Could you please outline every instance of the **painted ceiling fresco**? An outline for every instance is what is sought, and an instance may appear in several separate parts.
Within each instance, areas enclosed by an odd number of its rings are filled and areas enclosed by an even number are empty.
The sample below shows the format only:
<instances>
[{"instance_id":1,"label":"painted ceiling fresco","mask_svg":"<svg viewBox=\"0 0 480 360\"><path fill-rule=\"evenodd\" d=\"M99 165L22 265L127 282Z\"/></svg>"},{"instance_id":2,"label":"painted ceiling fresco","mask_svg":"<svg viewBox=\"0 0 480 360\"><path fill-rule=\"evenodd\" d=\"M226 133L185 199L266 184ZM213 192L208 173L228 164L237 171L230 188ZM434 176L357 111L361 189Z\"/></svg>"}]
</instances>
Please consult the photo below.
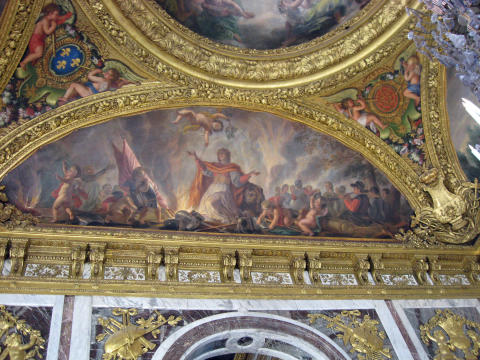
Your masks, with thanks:
<instances>
[{"instance_id":1,"label":"painted ceiling fresco","mask_svg":"<svg viewBox=\"0 0 480 360\"><path fill-rule=\"evenodd\" d=\"M255 233L259 234L366 237L390 237L402 227L407 227L411 208L405 199L382 174L361 156L336 141L305 126L267 113L240 110L195 107L169 110L161 110L112 121L80 130L41 149L4 178L9 197L20 208L40 217L43 222L104 226L138 227L154 229L233 233Z\"/></svg>"},{"instance_id":2,"label":"painted ceiling fresco","mask_svg":"<svg viewBox=\"0 0 480 360\"><path fill-rule=\"evenodd\" d=\"M368 4L369 0L239 0L156 0L169 14L191 30L210 39L224 44L253 49L272 49L300 44L325 34L352 17L361 9Z\"/></svg>"},{"instance_id":3,"label":"painted ceiling fresco","mask_svg":"<svg viewBox=\"0 0 480 360\"><path fill-rule=\"evenodd\" d=\"M480 178L480 104L476 98L469 89L464 86L460 79L455 76L453 69L447 71L447 105L450 121L450 130L453 143L461 166L470 182L476 178Z\"/></svg>"},{"instance_id":4,"label":"painted ceiling fresco","mask_svg":"<svg viewBox=\"0 0 480 360\"><path fill-rule=\"evenodd\" d=\"M75 8L69 0L63 0L56 3L50 3L44 7L37 21L25 53L16 71L3 91L0 103L0 127L4 127L14 123L24 123L52 109L71 101L104 91L117 89L127 85L132 85L143 80L120 61L103 57L96 46L89 39L77 26L77 17Z\"/></svg>"}]
</instances>

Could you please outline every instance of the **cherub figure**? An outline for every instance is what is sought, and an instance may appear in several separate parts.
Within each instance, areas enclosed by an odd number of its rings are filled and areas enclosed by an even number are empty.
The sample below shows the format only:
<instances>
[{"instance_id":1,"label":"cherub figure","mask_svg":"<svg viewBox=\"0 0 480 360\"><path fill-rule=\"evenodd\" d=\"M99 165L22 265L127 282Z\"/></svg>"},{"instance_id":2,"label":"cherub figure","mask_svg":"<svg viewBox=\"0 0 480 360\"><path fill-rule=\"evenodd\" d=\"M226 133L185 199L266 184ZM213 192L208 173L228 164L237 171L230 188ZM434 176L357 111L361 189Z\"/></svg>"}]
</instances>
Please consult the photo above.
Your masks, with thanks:
<instances>
[{"instance_id":1,"label":"cherub figure","mask_svg":"<svg viewBox=\"0 0 480 360\"><path fill-rule=\"evenodd\" d=\"M0 355L0 360L5 360L8 355L10 360L24 360L29 359L34 357L34 354L25 352L36 344L37 337L33 335L30 336L30 340L28 344L23 344L21 334L13 333L8 335L5 341L6 348L2 352Z\"/></svg>"},{"instance_id":2,"label":"cherub figure","mask_svg":"<svg viewBox=\"0 0 480 360\"><path fill-rule=\"evenodd\" d=\"M383 123L375 114L365 111L366 105L365 101L359 97L355 102L352 98L346 98L340 103L334 103L333 105L335 109L343 114L348 117L353 119L363 126L365 127L369 127L372 131L376 132L376 125L381 129L385 129L387 125Z\"/></svg>"},{"instance_id":3,"label":"cherub figure","mask_svg":"<svg viewBox=\"0 0 480 360\"><path fill-rule=\"evenodd\" d=\"M268 225L268 229L271 230L275 229L278 226L288 226L292 225L293 221L292 214L290 210L282 207L281 204L276 204L271 200L266 200L261 203L262 208L262 212L257 219L257 224L262 225L263 221L266 220L270 222Z\"/></svg>"},{"instance_id":4,"label":"cherub figure","mask_svg":"<svg viewBox=\"0 0 480 360\"><path fill-rule=\"evenodd\" d=\"M123 86L131 83L130 81L120 78L120 74L118 70L114 68L111 68L103 72L102 69L95 69L89 72L87 76L90 81L83 83L74 82L70 84L64 96L58 99L58 104L61 105L77 96L84 97L106 91L112 89L117 89ZM103 77L98 75L103 74Z\"/></svg>"},{"instance_id":5,"label":"cherub figure","mask_svg":"<svg viewBox=\"0 0 480 360\"><path fill-rule=\"evenodd\" d=\"M326 203L322 197L320 193L316 193L311 196L310 203L310 209L307 213L304 218L298 221L298 225L304 234L310 236L314 235L313 229L317 228L317 217L322 217L328 215L328 208Z\"/></svg>"},{"instance_id":6,"label":"cherub figure","mask_svg":"<svg viewBox=\"0 0 480 360\"><path fill-rule=\"evenodd\" d=\"M74 214L72 210L73 207L79 208L82 202L79 195L86 199L88 195L81 190L80 167L77 165L73 165L68 168L66 161L63 161L62 166L63 168L64 178L56 174L57 179L62 182L58 189L53 192L52 195L56 199L52 207L53 218L52 222L57 222L59 219L59 211L63 208L72 222L74 219Z\"/></svg>"},{"instance_id":7,"label":"cherub figure","mask_svg":"<svg viewBox=\"0 0 480 360\"><path fill-rule=\"evenodd\" d=\"M205 112L195 112L191 110L181 110L177 111L177 115L176 119L171 123L175 124L179 123L185 117L190 123L192 127L203 128L204 132L205 146L206 148L209 144L209 136L214 132L218 132L223 130L223 122L219 119L228 119L224 114L218 112L213 114ZM184 132L190 129L186 126L184 128Z\"/></svg>"},{"instance_id":8,"label":"cherub figure","mask_svg":"<svg viewBox=\"0 0 480 360\"><path fill-rule=\"evenodd\" d=\"M418 107L421 99L420 94L420 80L421 68L420 61L417 55L411 55L407 60L402 63L405 71L404 73L404 77L407 82L407 88L404 92L404 96L408 98L413 99L416 107Z\"/></svg>"},{"instance_id":9,"label":"cherub figure","mask_svg":"<svg viewBox=\"0 0 480 360\"><path fill-rule=\"evenodd\" d=\"M36 24L28 46L28 54L20 63L20 68L25 69L27 64L35 61L42 57L44 50L46 36L53 34L58 26L62 24L73 15L71 12L61 16L59 14L61 9L57 4L50 3L43 8L42 11L43 16Z\"/></svg>"}]
</instances>

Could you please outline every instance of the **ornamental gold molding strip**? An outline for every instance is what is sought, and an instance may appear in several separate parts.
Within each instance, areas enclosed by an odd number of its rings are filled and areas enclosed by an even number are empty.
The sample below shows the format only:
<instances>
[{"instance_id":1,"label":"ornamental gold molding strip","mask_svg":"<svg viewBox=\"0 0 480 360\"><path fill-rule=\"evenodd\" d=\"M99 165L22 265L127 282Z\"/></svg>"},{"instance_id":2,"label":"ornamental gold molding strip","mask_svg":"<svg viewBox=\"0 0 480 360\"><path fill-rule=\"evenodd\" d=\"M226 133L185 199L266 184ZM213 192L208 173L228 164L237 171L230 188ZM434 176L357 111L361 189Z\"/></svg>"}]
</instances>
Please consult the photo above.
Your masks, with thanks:
<instances>
[{"instance_id":1,"label":"ornamental gold molding strip","mask_svg":"<svg viewBox=\"0 0 480 360\"><path fill-rule=\"evenodd\" d=\"M251 50L252 54L269 55L268 60L253 55L248 57L236 53L226 56L219 49L224 45L217 45L213 50L204 48L205 39L200 37L194 42L190 39L191 31L184 29L186 33L179 35L170 28L173 20L160 9L152 10L153 4L137 0L130 2L116 2L108 0L103 2L78 2L84 12L90 16L90 21L110 42L127 54L131 54L137 61L145 64L149 69L163 76L167 75L171 80L194 83L191 77L217 83L222 85L247 88L260 88L267 89L290 86L298 87L315 81L315 88L322 88L329 85L324 80L332 75L336 77L333 82L341 81L338 75L345 71L344 79L351 79L352 73L357 73L377 63L392 53L400 45L405 44L405 37L400 35L401 29L413 25L406 16L402 2L384 2L384 6L372 17L376 23L368 22L343 38L327 48L319 49L314 42L309 42L309 47L301 52L301 57L297 52L282 54L277 61L273 53ZM419 6L413 1L411 6ZM185 78L186 74L190 79Z\"/></svg>"},{"instance_id":2,"label":"ornamental gold molding strip","mask_svg":"<svg viewBox=\"0 0 480 360\"><path fill-rule=\"evenodd\" d=\"M25 50L37 18L43 6L44 0L20 0L18 1L8 1L0 19L0 91L4 91L3 90L16 69Z\"/></svg>"},{"instance_id":3,"label":"ornamental gold molding strip","mask_svg":"<svg viewBox=\"0 0 480 360\"><path fill-rule=\"evenodd\" d=\"M147 52L171 66L191 75L206 80L211 80L213 75L215 82L233 86L268 88L277 82L279 86L295 86L328 76L348 66L355 64L372 52L377 52L379 46L391 38L408 20L404 8L407 2L401 1L397 2L379 1L372 3L370 8L378 8L377 13L368 15L369 21L353 29L327 47L320 46L322 38L302 46L300 52L294 46L292 50L248 51L248 56L244 51L225 53L226 47L222 45L206 46L210 42L173 22L164 11L150 1L138 0L127 2L116 2L112 0L105 0L102 5L88 4L100 19L110 19L104 30L107 34L118 34L118 24L134 39L138 39L138 43L129 43L128 37L120 37L117 45L142 49L142 53ZM330 37L337 38L336 33L342 31L344 27L339 27ZM420 6L413 0L409 6ZM379 57L385 54L375 56L378 62ZM381 2L382 6L374 6Z\"/></svg>"},{"instance_id":4,"label":"ornamental gold molding strip","mask_svg":"<svg viewBox=\"0 0 480 360\"><path fill-rule=\"evenodd\" d=\"M32 235L30 239L14 238L2 238L0 249L7 256L1 267L0 291L10 293L30 293L39 292L76 294L80 295L95 294L126 296L177 296L211 298L225 297L284 298L380 298L384 297L399 298L477 297L480 290L480 266L478 257L446 252L440 255L427 251L421 253L401 250L387 252L368 249L351 249L343 251L322 250L320 246L310 245L309 251L275 250L250 248L232 243L222 247L163 244L159 241L128 242L120 241L108 243L96 240L81 241L72 239L42 239Z\"/></svg>"}]
</instances>

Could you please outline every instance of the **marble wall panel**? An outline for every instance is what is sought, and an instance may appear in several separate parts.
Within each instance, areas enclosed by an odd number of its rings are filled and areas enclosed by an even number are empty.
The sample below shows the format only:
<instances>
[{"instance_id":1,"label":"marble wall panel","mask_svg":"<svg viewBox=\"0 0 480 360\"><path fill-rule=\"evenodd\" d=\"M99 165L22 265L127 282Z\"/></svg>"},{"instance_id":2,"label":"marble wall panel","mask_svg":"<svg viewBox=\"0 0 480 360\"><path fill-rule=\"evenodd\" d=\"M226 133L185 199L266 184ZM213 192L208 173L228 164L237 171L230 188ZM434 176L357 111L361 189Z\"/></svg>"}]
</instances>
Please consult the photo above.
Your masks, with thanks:
<instances>
[{"instance_id":1,"label":"marble wall panel","mask_svg":"<svg viewBox=\"0 0 480 360\"><path fill-rule=\"evenodd\" d=\"M26 265L24 273L24 276L31 277L46 277L63 278L67 278L69 275L69 265L38 264L31 263Z\"/></svg>"},{"instance_id":2,"label":"marble wall panel","mask_svg":"<svg viewBox=\"0 0 480 360\"><path fill-rule=\"evenodd\" d=\"M354 274L331 274L325 273L323 274L319 274L319 278L322 285L339 286L353 286L358 285L358 283L356 279Z\"/></svg>"},{"instance_id":3,"label":"marble wall panel","mask_svg":"<svg viewBox=\"0 0 480 360\"><path fill-rule=\"evenodd\" d=\"M52 314L52 307L42 306L6 306L5 309L20 321L24 321L34 330L40 331L41 337L45 340L44 349L40 350L40 354L44 357L46 356L48 350L49 336ZM30 340L30 336L22 336L22 344L28 344ZM7 333L11 333L15 332L15 328L11 328Z\"/></svg>"},{"instance_id":4,"label":"marble wall panel","mask_svg":"<svg viewBox=\"0 0 480 360\"><path fill-rule=\"evenodd\" d=\"M397 300L389 302L390 308L396 319L397 325L401 331L415 360L420 359L434 359L438 348L432 340L428 346L422 341L420 327L428 322L434 316L437 310L449 310L460 316L465 316L467 319L478 322L479 320L480 302L475 299L443 299L439 300ZM460 355L454 355L462 359L465 358L464 353L458 352ZM435 330L441 330L438 326ZM465 326L463 330L468 330Z\"/></svg>"},{"instance_id":5,"label":"marble wall panel","mask_svg":"<svg viewBox=\"0 0 480 360\"><path fill-rule=\"evenodd\" d=\"M443 348L449 354L457 356L458 359L471 358L459 348L448 348L447 342L458 346L464 346L467 351L471 350L473 346L472 340L467 332L473 330L466 326L461 324L461 320L452 318L445 321L445 325L441 326L437 326L430 331L430 334L437 338L434 333L439 330L438 334L445 337L444 339L430 340L428 346L421 336L420 327L428 323L429 320L435 316L438 310L443 311L447 310L454 314L466 319L477 323L479 328L476 332L477 339L480 338L480 315L476 308L472 307L452 307L448 308L408 308L404 309L405 314L415 332L416 337L422 340L422 347L428 355L432 359L437 357ZM453 323L455 323L459 326L457 329ZM455 333L449 331L451 328Z\"/></svg>"},{"instance_id":6,"label":"marble wall panel","mask_svg":"<svg viewBox=\"0 0 480 360\"><path fill-rule=\"evenodd\" d=\"M72 332L73 313L75 296L65 296L62 316L62 320L59 349L58 354L58 360L68 360L69 356L70 343Z\"/></svg>"},{"instance_id":7,"label":"marble wall panel","mask_svg":"<svg viewBox=\"0 0 480 360\"><path fill-rule=\"evenodd\" d=\"M108 334L104 339L99 338L105 329L101 324L103 319L111 318L124 325L132 324L137 326L139 321L146 320L152 316L156 319L156 311L161 314L167 319L172 316L176 318L180 317L181 319L177 324L173 326L166 324L158 328L160 333L154 335L150 332L144 335L144 339L154 345L142 356L142 360L150 360L160 344L167 338L184 326L200 319L225 312L226 311L202 310L184 310L154 309L141 309L129 307L122 307L122 309L135 309L135 315L126 316L123 319L121 315L113 314L114 310L119 308L105 307L92 307L92 314L90 340L90 355L89 359L101 360L105 350L105 344L108 340ZM120 333L121 329L114 325L108 332Z\"/></svg>"},{"instance_id":8,"label":"marble wall panel","mask_svg":"<svg viewBox=\"0 0 480 360\"><path fill-rule=\"evenodd\" d=\"M220 272L216 271L200 271L182 270L178 270L178 278L180 282L206 283L221 283Z\"/></svg>"},{"instance_id":9,"label":"marble wall panel","mask_svg":"<svg viewBox=\"0 0 480 360\"><path fill-rule=\"evenodd\" d=\"M290 273L267 272L255 272L251 272L252 281L254 284L277 285L284 285L282 284L289 285L293 283Z\"/></svg>"},{"instance_id":10,"label":"marble wall panel","mask_svg":"<svg viewBox=\"0 0 480 360\"><path fill-rule=\"evenodd\" d=\"M336 343L340 348L344 349L347 353L351 353L352 359L360 359L366 354L354 351L350 342L344 343L342 336L345 332L338 327L334 326L329 326L329 321L324 318L317 318L312 325L310 315L321 314L332 319L339 315L342 322L346 325L346 329L352 328L351 321L353 319L348 316L342 316L342 311L345 315L349 311L357 310L359 314L355 318L361 323L366 319L365 316L374 321L378 322L378 333L382 332L386 335L383 341L383 348L386 349L385 354L389 354L391 359L405 359L398 356L395 351L385 329L382 324L382 320L375 309L365 309L359 310L356 308L340 310L335 310L319 311L313 308L309 310L283 311L265 311L270 313L301 322L314 328L320 332L326 335ZM379 352L379 359L383 358ZM378 338L379 342L382 339Z\"/></svg>"},{"instance_id":11,"label":"marble wall panel","mask_svg":"<svg viewBox=\"0 0 480 360\"><path fill-rule=\"evenodd\" d=\"M141 268L137 268L112 266L105 266L104 271L104 279L109 280L145 280L145 269Z\"/></svg>"},{"instance_id":12,"label":"marble wall panel","mask_svg":"<svg viewBox=\"0 0 480 360\"><path fill-rule=\"evenodd\" d=\"M5 310L17 319L17 321L23 321L34 330L38 330L41 337L45 340L44 349L39 350L43 359L50 360L58 359L58 354L61 324L64 296L28 295L14 295L0 294L0 304L5 306ZM22 334L22 331L17 331L22 337L22 344L28 344L30 340L29 336ZM11 326L7 333L12 333L16 330ZM1 337L3 346L5 340L3 336ZM13 359L13 355L9 355L9 359ZM0 355L6 357L6 353ZM5 349L4 345L1 350Z\"/></svg>"},{"instance_id":13,"label":"marble wall panel","mask_svg":"<svg viewBox=\"0 0 480 360\"><path fill-rule=\"evenodd\" d=\"M411 360L432 359L438 355L438 347L433 340L428 346L421 339L420 327L435 315L435 310L448 310L478 324L478 328L463 328L468 340L473 342L466 331L473 330L480 340L480 303L477 299L463 300L401 300L396 301L370 300L292 300L284 301L280 300L192 299L132 298L75 296L0 295L0 303L6 306L7 311L25 320L35 329L39 329L46 340L44 359L102 360L107 337L97 340L97 336L104 333L100 318L114 318L121 328L123 321L121 313L113 314L114 308L136 309L128 323L138 325L137 321L146 320L157 312L164 316L182 317L177 323L158 327L158 334L148 333L143 337L154 345L141 359L161 359L155 352L161 349L167 349L193 330L196 337L209 336L220 331L237 331L243 327L262 329L279 337L268 337L267 349L294 353L300 358L306 355L294 349L288 332L295 327L301 333L311 331L333 343L337 352L353 359L361 359L362 352L351 352L351 343L345 343L339 335L343 333L338 326L329 326L328 319L337 316L349 322L347 311L355 311L357 320L362 323L365 318L375 321L379 332L385 332L382 349L387 349L391 359ZM465 358L465 353L458 349L452 354L458 358ZM321 314L312 325L311 314ZM119 327L114 325L112 332L118 332ZM277 328L278 321L282 322L282 328Z\"/></svg>"}]
</instances>

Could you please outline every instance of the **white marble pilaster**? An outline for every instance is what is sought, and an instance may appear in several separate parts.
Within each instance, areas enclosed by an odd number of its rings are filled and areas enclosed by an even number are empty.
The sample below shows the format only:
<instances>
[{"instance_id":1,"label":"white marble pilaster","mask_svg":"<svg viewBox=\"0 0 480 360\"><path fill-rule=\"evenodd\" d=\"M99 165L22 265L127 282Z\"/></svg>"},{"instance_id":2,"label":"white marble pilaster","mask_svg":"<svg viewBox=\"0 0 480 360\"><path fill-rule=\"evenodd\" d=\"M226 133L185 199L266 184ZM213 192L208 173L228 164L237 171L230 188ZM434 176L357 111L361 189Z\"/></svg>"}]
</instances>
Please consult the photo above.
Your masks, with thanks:
<instances>
[{"instance_id":1,"label":"white marble pilaster","mask_svg":"<svg viewBox=\"0 0 480 360\"><path fill-rule=\"evenodd\" d=\"M407 360L413 360L412 354L411 354L405 341L396 323L396 322L387 306L384 301L380 300L376 300L378 301L373 301L375 305L375 309L379 317L381 323L391 343L394 350L397 355L398 359Z\"/></svg>"},{"instance_id":2,"label":"white marble pilaster","mask_svg":"<svg viewBox=\"0 0 480 360\"><path fill-rule=\"evenodd\" d=\"M59 348L61 332L62 324L63 311L64 301L64 296L55 296L55 302L52 311L51 323L50 328L49 337L46 360L56 360L58 357Z\"/></svg>"},{"instance_id":3,"label":"white marble pilaster","mask_svg":"<svg viewBox=\"0 0 480 360\"><path fill-rule=\"evenodd\" d=\"M92 311L92 297L84 296L75 297L72 327L69 358L71 360L89 360L90 350L91 327Z\"/></svg>"}]
</instances>

